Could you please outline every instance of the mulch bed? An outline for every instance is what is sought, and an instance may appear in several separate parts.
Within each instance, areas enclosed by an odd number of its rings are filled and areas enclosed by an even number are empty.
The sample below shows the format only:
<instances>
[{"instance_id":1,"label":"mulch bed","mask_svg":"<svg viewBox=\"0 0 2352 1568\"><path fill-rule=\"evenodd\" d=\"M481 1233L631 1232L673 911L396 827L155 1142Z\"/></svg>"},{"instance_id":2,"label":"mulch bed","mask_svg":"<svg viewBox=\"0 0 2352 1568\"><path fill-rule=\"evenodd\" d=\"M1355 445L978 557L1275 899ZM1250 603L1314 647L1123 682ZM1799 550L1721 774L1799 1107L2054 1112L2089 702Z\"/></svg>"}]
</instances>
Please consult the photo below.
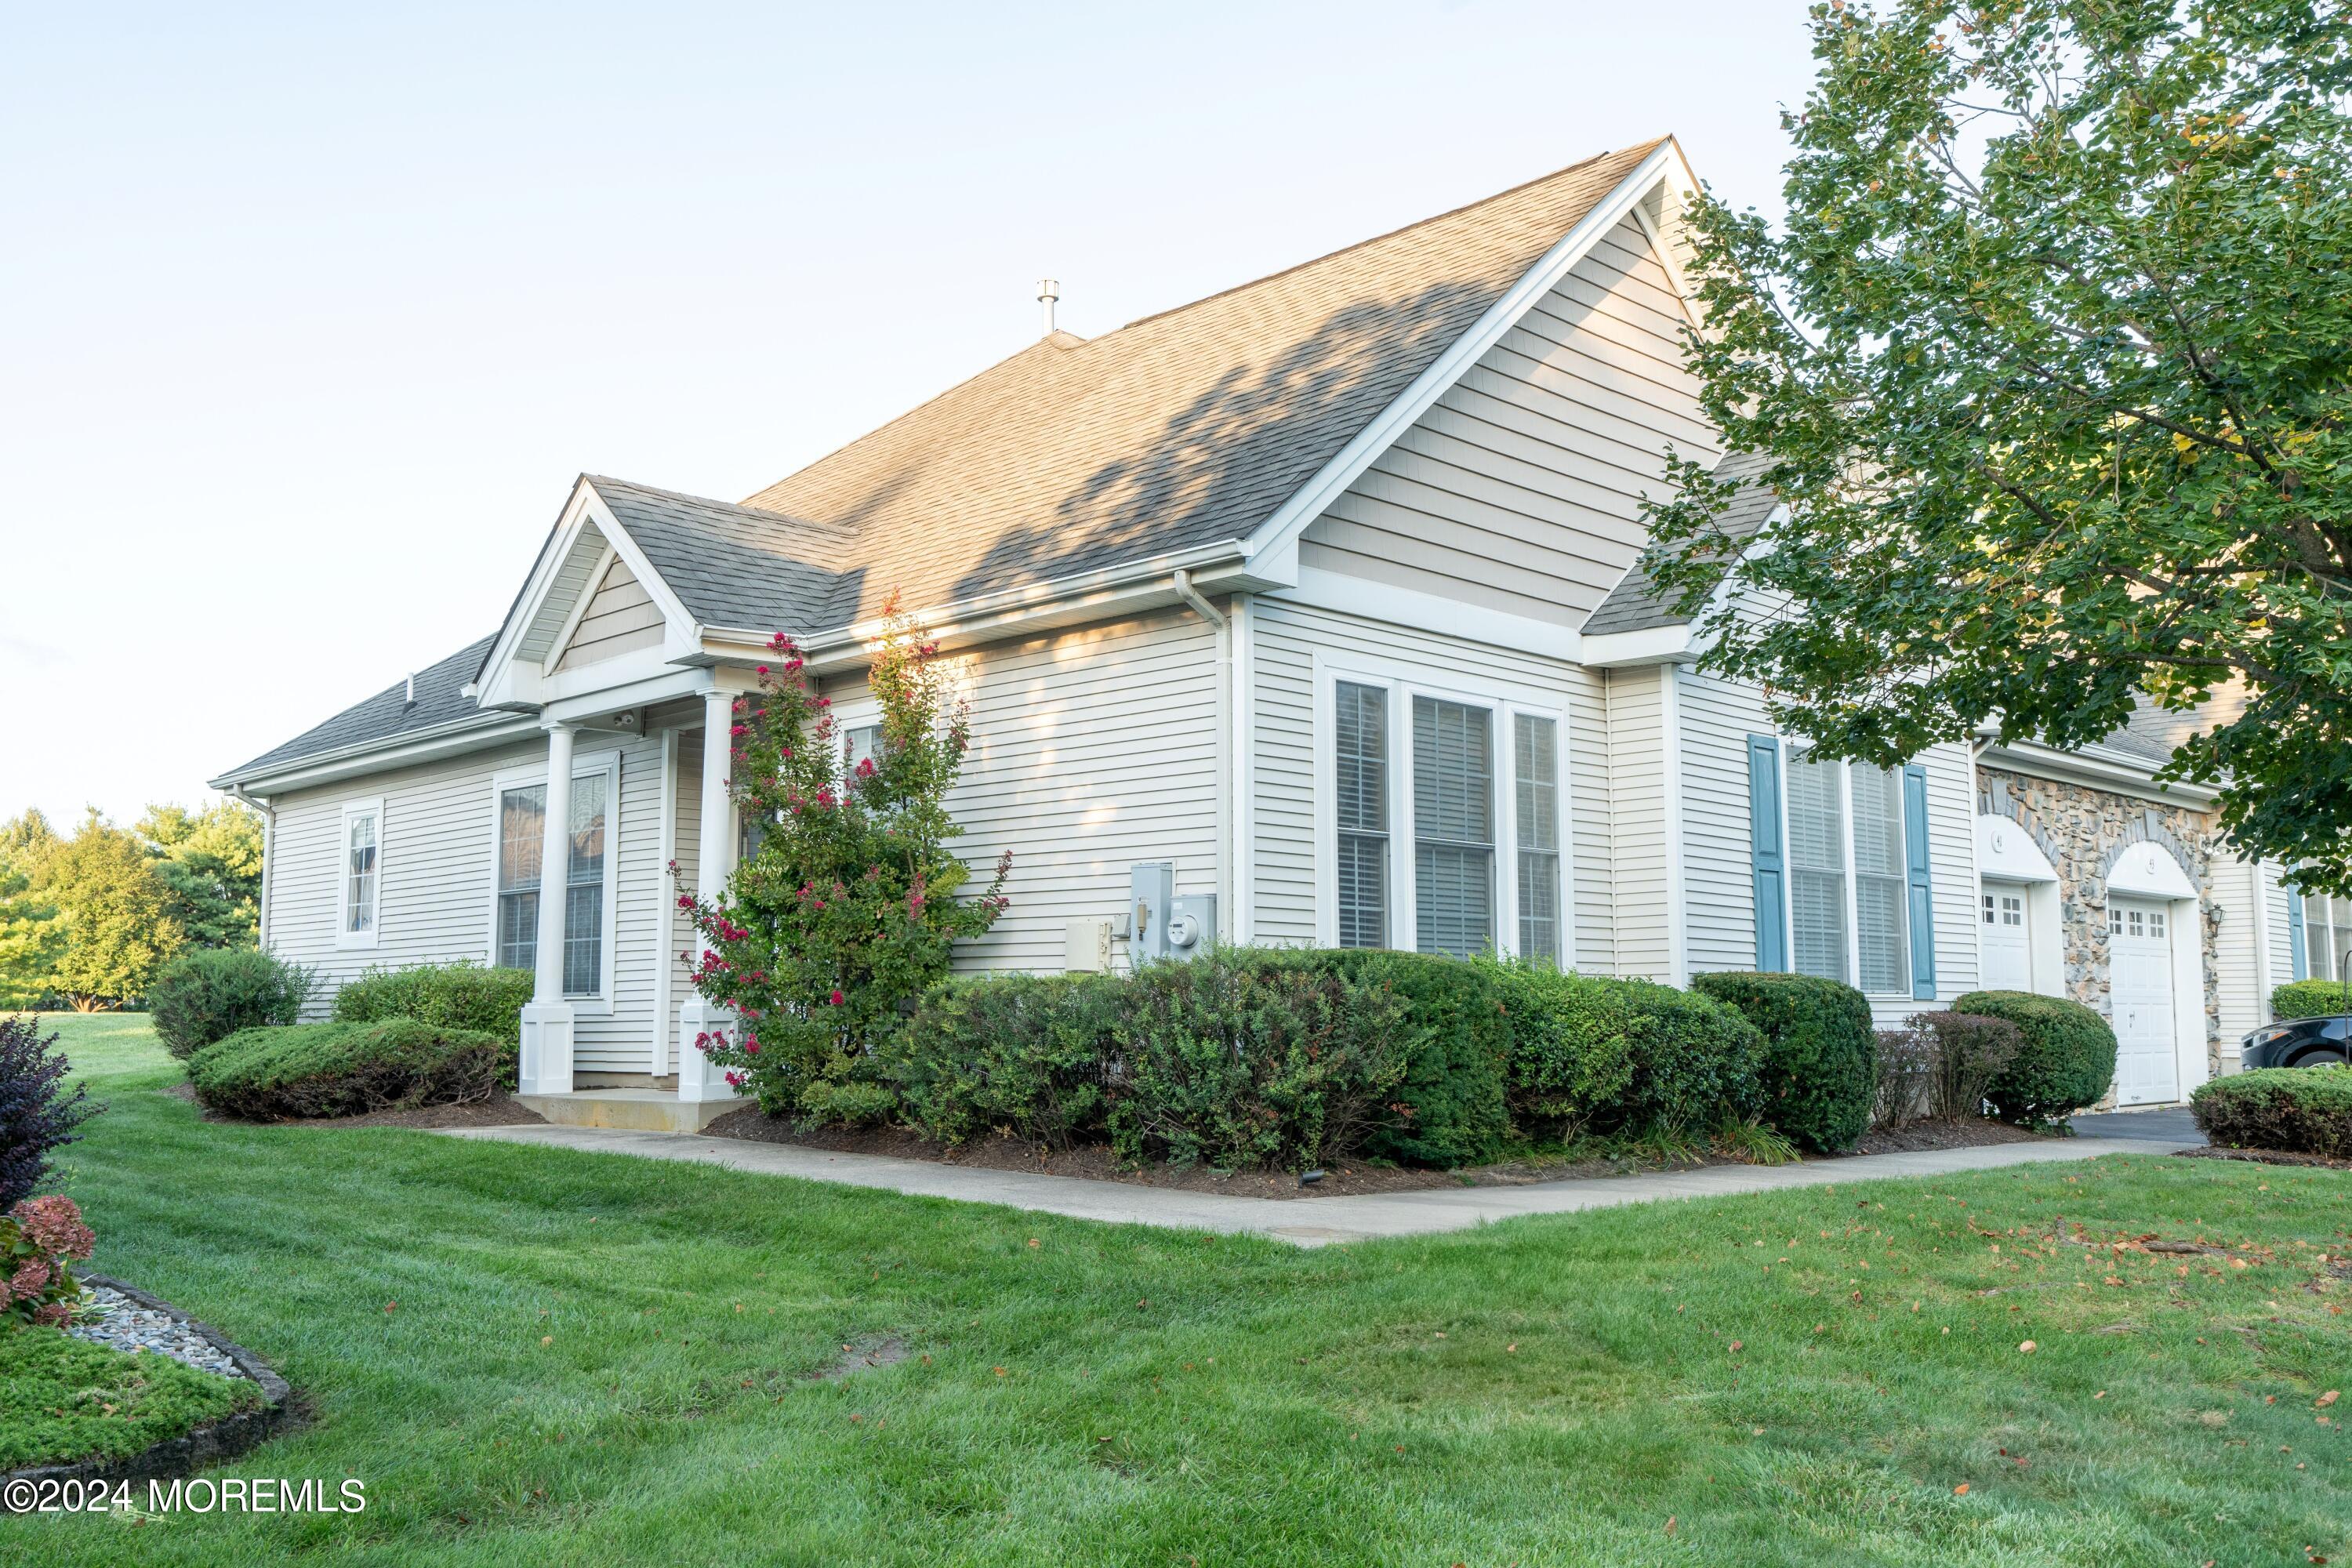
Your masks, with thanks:
<instances>
[{"instance_id":1,"label":"mulch bed","mask_svg":"<svg viewBox=\"0 0 2352 1568\"><path fill-rule=\"evenodd\" d=\"M1721 1156L1674 1163L1627 1158L1532 1159L1451 1171L1417 1170L1355 1163L1334 1165L1312 1184L1302 1185L1296 1173L1266 1171L1218 1172L1196 1165L1124 1166L1107 1145L1087 1145L1060 1152L1008 1138L988 1138L952 1148L903 1128L803 1128L788 1118L771 1118L753 1106L719 1117L704 1129L704 1135L993 1170L1005 1170L1241 1196L1282 1199L1339 1196L1468 1186L1517 1186L1560 1181L1687 1170L1746 1162ZM1959 1123L1916 1123L1868 1134L1853 1152L1863 1154L2042 1141L2044 1136L1990 1121Z\"/></svg>"},{"instance_id":2,"label":"mulch bed","mask_svg":"<svg viewBox=\"0 0 2352 1568\"><path fill-rule=\"evenodd\" d=\"M2352 1171L2352 1160L2297 1152L2206 1146L2175 1151L2176 1157L2227 1160L2282 1165L2312 1167Z\"/></svg>"},{"instance_id":3,"label":"mulch bed","mask_svg":"<svg viewBox=\"0 0 2352 1568\"><path fill-rule=\"evenodd\" d=\"M287 1118L257 1122L200 1108L203 1120L247 1125L278 1125L330 1128L390 1127L429 1130L433 1129L543 1123L545 1119L499 1090L486 1100L459 1104L431 1105L404 1110L393 1110L337 1118ZM183 1083L159 1091L193 1103L195 1099L192 1085Z\"/></svg>"}]
</instances>

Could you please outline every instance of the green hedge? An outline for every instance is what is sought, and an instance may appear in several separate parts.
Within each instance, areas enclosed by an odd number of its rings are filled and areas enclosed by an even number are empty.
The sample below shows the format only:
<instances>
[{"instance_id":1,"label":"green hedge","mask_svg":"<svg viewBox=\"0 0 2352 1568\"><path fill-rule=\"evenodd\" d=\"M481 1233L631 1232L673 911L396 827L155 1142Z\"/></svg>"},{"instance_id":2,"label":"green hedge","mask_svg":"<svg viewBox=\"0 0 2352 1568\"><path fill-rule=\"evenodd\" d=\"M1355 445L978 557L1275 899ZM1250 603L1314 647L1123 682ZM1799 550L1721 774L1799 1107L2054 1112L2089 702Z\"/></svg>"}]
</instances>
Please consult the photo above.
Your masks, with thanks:
<instances>
[{"instance_id":1,"label":"green hedge","mask_svg":"<svg viewBox=\"0 0 2352 1568\"><path fill-rule=\"evenodd\" d=\"M2225 1146L2287 1151L2352 1159L2352 1068L2330 1064L2325 1067L2257 1069L2210 1081L2194 1091L2190 1100L2197 1122L2214 1143Z\"/></svg>"},{"instance_id":2,"label":"green hedge","mask_svg":"<svg viewBox=\"0 0 2352 1568\"><path fill-rule=\"evenodd\" d=\"M1107 974L1010 974L945 980L924 994L910 1018L885 1047L887 1073L897 1080L908 1120L929 1135L953 1145L1000 1128L1024 1141L1060 1149L1106 1136L1106 1078L1126 996L1125 982Z\"/></svg>"},{"instance_id":3,"label":"green hedge","mask_svg":"<svg viewBox=\"0 0 2352 1568\"><path fill-rule=\"evenodd\" d=\"M1445 1169L1498 1158L1508 1136L1507 1083L1512 1044L1511 1024L1501 990L1491 972L1479 965L1444 955L1374 950L1317 949L1284 954L1289 961L1330 968L1354 981L1390 992L1406 1005L1402 1026L1408 1066L1395 1099L1402 1108L1395 1123L1374 1131L1366 1141L1366 1152L1406 1164Z\"/></svg>"},{"instance_id":4,"label":"green hedge","mask_svg":"<svg viewBox=\"0 0 2352 1568\"><path fill-rule=\"evenodd\" d=\"M1510 1106L1513 1121L1523 1131L1568 1141L1587 1134L1705 1132L1756 1116L1761 1103L1759 1072L1766 1050L1763 1035L1737 1011L1711 998L1645 981L1584 976L1524 962L1482 961L1502 989L1512 1027Z\"/></svg>"},{"instance_id":5,"label":"green hedge","mask_svg":"<svg viewBox=\"0 0 2352 1568\"><path fill-rule=\"evenodd\" d=\"M1732 1007L1763 1033L1765 1045L1759 1073L1764 1119L1788 1137L1811 1149L1832 1153L1851 1147L1869 1127L1876 1088L1876 1036L1868 1004L1860 991L1838 982L1801 974L1754 972L1721 972L1694 976L1693 990Z\"/></svg>"},{"instance_id":6,"label":"green hedge","mask_svg":"<svg viewBox=\"0 0 2352 1568\"><path fill-rule=\"evenodd\" d=\"M467 961L397 969L372 968L341 988L335 999L332 1016L339 1022L362 1023L403 1016L449 1028L475 1030L495 1035L512 1045L520 1044L520 1009L531 999L535 978L530 971L513 968L489 968Z\"/></svg>"},{"instance_id":7,"label":"green hedge","mask_svg":"<svg viewBox=\"0 0 2352 1568\"><path fill-rule=\"evenodd\" d=\"M165 964L148 987L147 1002L156 1033L173 1056L185 1059L196 1050L245 1028L295 1023L313 984L312 972L258 949L197 949L184 952Z\"/></svg>"},{"instance_id":8,"label":"green hedge","mask_svg":"<svg viewBox=\"0 0 2352 1568\"><path fill-rule=\"evenodd\" d=\"M1430 1032L1409 1026L1410 1005L1391 972L1260 950L1213 952L1190 962L1150 965L1128 982L1115 1028L1116 1053L1107 1122L1113 1147L1126 1162L1159 1156L1179 1163L1306 1169L1396 1140L1421 1147L1422 1127L1406 1099L1412 1068L1427 1061Z\"/></svg>"},{"instance_id":9,"label":"green hedge","mask_svg":"<svg viewBox=\"0 0 2352 1568\"><path fill-rule=\"evenodd\" d=\"M2342 1015L2352 1011L2352 1005L2347 1005L2347 988L2342 983L2321 980L2303 980L2274 986L2270 998L2271 1018L2282 1022L2304 1018Z\"/></svg>"},{"instance_id":10,"label":"green hedge","mask_svg":"<svg viewBox=\"0 0 2352 1568\"><path fill-rule=\"evenodd\" d=\"M514 1082L515 1051L507 1042L487 1032L444 1027L407 1017L372 1023L333 1022L244 1030L202 1049L190 1059L189 1075L198 1099L212 1109L251 1119L332 1117L430 1104L475 1102Z\"/></svg>"},{"instance_id":11,"label":"green hedge","mask_svg":"<svg viewBox=\"0 0 2352 1568\"><path fill-rule=\"evenodd\" d=\"M2106 1092L2114 1078L2118 1045L2110 1025L2094 1010L2071 999L2009 991L1982 991L1963 994L1952 1003L1952 1011L2006 1019L2018 1026L2023 1037L2023 1046L1992 1082L1985 1097L2000 1119L2031 1128L2057 1127L2078 1110L2096 1103Z\"/></svg>"}]
</instances>

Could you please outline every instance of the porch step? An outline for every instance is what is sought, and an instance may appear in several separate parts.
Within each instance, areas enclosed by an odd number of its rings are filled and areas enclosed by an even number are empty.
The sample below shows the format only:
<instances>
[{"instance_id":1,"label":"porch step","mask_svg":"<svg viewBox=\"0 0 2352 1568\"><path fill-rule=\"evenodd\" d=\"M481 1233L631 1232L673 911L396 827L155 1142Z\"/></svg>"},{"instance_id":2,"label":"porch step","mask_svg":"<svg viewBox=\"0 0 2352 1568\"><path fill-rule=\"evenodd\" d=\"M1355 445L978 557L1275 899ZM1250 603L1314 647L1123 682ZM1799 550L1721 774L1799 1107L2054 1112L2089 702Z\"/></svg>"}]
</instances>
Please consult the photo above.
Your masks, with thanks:
<instances>
[{"instance_id":1,"label":"porch step","mask_svg":"<svg viewBox=\"0 0 2352 1568\"><path fill-rule=\"evenodd\" d=\"M719 1117L753 1102L748 1100L684 1102L675 1093L646 1087L579 1089L566 1094L525 1094L514 1096L515 1101L555 1125L697 1133Z\"/></svg>"}]
</instances>

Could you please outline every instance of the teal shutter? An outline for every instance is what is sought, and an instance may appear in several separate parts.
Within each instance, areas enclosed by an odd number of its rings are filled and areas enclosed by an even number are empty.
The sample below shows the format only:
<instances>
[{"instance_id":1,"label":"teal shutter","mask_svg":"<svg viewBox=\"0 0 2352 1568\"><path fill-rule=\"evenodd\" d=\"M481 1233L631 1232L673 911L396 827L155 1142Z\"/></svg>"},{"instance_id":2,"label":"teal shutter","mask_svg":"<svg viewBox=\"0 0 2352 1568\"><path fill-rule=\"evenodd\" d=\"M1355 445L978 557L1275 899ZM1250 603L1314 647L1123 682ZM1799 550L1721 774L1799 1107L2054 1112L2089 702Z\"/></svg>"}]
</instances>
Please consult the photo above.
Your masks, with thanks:
<instances>
[{"instance_id":1,"label":"teal shutter","mask_svg":"<svg viewBox=\"0 0 2352 1568\"><path fill-rule=\"evenodd\" d=\"M2290 887L2287 891L2291 952L2291 979L2298 982L2309 978L2305 931L2305 914L2303 896L2299 889Z\"/></svg>"},{"instance_id":2,"label":"teal shutter","mask_svg":"<svg viewBox=\"0 0 2352 1568\"><path fill-rule=\"evenodd\" d=\"M1786 902L1779 743L1775 737L1750 735L1748 740L1751 805L1751 846L1757 969L1765 972L1780 972L1788 969Z\"/></svg>"},{"instance_id":3,"label":"teal shutter","mask_svg":"<svg viewBox=\"0 0 2352 1568\"><path fill-rule=\"evenodd\" d=\"M1925 769L1916 763L1903 769L1903 803L1908 894L1908 920L1914 999L1934 1000L1937 990Z\"/></svg>"}]
</instances>

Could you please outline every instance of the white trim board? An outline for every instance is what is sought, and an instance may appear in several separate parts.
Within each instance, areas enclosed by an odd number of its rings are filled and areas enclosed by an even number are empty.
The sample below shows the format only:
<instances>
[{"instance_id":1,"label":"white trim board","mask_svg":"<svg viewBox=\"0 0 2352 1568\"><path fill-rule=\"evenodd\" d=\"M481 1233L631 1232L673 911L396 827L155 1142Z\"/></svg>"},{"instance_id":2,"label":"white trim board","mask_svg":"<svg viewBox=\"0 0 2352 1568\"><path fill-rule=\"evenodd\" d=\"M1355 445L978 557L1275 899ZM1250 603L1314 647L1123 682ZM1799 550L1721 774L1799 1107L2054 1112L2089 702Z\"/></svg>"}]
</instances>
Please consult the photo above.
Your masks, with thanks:
<instances>
[{"instance_id":1,"label":"white trim board","mask_svg":"<svg viewBox=\"0 0 2352 1568\"><path fill-rule=\"evenodd\" d=\"M386 851L386 820L384 797L377 795L341 802L338 818L338 840L336 857L336 902L335 947L340 950L372 950L381 946L385 910L385 875L390 858ZM375 857L373 899L368 929L362 932L351 931L351 835L352 820L363 817L373 819Z\"/></svg>"}]
</instances>

